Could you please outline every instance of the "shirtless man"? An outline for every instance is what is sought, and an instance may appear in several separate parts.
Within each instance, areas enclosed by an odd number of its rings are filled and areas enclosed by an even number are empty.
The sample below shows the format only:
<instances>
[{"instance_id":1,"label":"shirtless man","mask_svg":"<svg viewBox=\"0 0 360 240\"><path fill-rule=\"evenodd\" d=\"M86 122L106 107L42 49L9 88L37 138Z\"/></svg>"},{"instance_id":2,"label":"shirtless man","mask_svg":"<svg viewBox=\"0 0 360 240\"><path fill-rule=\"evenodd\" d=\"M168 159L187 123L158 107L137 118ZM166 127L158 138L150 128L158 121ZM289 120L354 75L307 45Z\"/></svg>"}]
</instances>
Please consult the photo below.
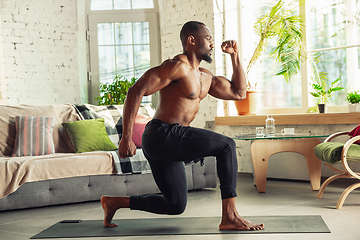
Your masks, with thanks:
<instances>
[{"instance_id":1,"label":"shirtless man","mask_svg":"<svg viewBox=\"0 0 360 240\"><path fill-rule=\"evenodd\" d=\"M183 162L187 162L207 156L215 156L217 160L217 171L220 182L222 205L222 218L219 228L223 230L260 230L264 228L263 224L258 225L243 218L238 214L235 204L237 175L236 145L233 139L208 130L195 128L189 126L199 109L200 102L208 93L217 98L228 100L240 100L246 98L246 81L238 53L239 49L236 41L226 41L222 43L221 48L224 53L230 54L233 68L233 73L231 81L221 76L214 76L210 71L199 67L201 61L204 60L210 63L213 46L211 31L203 23L192 21L185 23L179 35L183 46L183 53L165 61L160 65L149 70L129 89L124 107L123 118L123 135L119 145L119 153L122 158L133 156L137 149L131 139L134 120L139 108L143 96L148 96L160 90L160 99L153 119L146 126L142 139L142 147L144 154L149 162L155 181L163 195L154 194L126 197L114 197L102 196L101 201L105 215L103 224L107 227L114 227L118 225L111 222L116 210L120 208L127 208L161 214L179 215L185 210L187 199L187 187L185 171Z\"/></svg>"}]
</instances>

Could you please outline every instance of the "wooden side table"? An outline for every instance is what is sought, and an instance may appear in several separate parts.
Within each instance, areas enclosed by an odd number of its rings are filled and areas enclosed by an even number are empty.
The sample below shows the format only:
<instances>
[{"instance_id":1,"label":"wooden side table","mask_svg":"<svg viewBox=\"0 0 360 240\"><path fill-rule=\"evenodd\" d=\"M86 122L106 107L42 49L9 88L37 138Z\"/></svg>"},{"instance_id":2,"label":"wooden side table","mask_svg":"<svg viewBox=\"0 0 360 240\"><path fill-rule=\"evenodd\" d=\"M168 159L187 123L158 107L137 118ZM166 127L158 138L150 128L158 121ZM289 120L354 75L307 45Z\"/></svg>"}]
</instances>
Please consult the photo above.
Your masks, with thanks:
<instances>
[{"instance_id":1,"label":"wooden side table","mask_svg":"<svg viewBox=\"0 0 360 240\"><path fill-rule=\"evenodd\" d=\"M267 170L269 157L275 153L286 152L295 152L301 154L305 157L307 164L310 180L312 190L319 190L321 178L321 161L315 155L313 150L315 146L321 142L317 137L326 137L329 135L313 136L296 135L292 136L280 136L264 138L257 138L253 136L248 137L244 136L236 136L235 139L240 140L252 140L251 149L251 153L254 172L255 180L258 192L265 192L266 188Z\"/></svg>"}]
</instances>

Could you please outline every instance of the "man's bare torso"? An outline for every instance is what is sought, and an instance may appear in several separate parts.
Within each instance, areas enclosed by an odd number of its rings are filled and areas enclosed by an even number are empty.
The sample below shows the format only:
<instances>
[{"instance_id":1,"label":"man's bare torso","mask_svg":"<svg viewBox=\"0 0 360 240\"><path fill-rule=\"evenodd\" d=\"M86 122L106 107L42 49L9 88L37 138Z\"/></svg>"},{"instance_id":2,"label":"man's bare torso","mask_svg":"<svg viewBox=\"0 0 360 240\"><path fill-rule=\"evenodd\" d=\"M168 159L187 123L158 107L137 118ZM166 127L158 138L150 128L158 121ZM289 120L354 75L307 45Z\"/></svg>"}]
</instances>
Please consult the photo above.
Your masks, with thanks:
<instances>
[{"instance_id":1,"label":"man's bare torso","mask_svg":"<svg viewBox=\"0 0 360 240\"><path fill-rule=\"evenodd\" d=\"M163 64L177 64L176 70L181 72L181 77L173 81L167 86L163 88L159 91L159 100L156 112L154 118L158 119L170 124L177 123L183 126L188 126L194 119L199 109L200 102L208 93L211 83L212 75L207 70L200 68L198 70L191 67L187 59L186 55L181 54L170 60L168 60Z\"/></svg>"}]
</instances>

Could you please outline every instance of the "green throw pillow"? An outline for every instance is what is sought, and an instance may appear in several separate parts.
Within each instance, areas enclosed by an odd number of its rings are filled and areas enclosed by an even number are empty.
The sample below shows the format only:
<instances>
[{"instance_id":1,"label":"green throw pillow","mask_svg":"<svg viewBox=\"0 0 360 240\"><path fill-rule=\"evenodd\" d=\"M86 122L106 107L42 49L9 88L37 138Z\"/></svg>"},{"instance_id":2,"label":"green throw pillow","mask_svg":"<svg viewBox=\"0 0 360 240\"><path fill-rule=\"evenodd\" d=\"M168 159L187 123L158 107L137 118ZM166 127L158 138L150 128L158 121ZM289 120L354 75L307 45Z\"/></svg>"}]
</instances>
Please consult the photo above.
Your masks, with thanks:
<instances>
[{"instance_id":1,"label":"green throw pillow","mask_svg":"<svg viewBox=\"0 0 360 240\"><path fill-rule=\"evenodd\" d=\"M62 125L65 129L70 137L72 143L76 152L77 153L95 151L108 151L113 150L117 148L111 141L107 134L106 129L104 123L104 119L100 118L96 119L83 120L65 123L62 123Z\"/></svg>"}]
</instances>

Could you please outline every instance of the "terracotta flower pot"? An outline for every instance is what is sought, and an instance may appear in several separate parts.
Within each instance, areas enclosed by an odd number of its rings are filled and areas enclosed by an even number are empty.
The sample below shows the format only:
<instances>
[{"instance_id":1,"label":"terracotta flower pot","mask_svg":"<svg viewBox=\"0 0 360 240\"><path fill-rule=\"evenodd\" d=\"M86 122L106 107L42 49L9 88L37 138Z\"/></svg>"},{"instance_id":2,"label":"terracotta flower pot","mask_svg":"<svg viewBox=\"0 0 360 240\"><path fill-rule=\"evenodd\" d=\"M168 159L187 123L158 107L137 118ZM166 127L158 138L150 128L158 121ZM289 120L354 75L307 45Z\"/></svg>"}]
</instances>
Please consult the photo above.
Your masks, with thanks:
<instances>
[{"instance_id":1,"label":"terracotta flower pot","mask_svg":"<svg viewBox=\"0 0 360 240\"><path fill-rule=\"evenodd\" d=\"M237 109L238 115L256 115L259 101L261 95L261 91L253 90L248 90L247 92L246 99L237 101L234 101L236 109Z\"/></svg>"}]
</instances>

